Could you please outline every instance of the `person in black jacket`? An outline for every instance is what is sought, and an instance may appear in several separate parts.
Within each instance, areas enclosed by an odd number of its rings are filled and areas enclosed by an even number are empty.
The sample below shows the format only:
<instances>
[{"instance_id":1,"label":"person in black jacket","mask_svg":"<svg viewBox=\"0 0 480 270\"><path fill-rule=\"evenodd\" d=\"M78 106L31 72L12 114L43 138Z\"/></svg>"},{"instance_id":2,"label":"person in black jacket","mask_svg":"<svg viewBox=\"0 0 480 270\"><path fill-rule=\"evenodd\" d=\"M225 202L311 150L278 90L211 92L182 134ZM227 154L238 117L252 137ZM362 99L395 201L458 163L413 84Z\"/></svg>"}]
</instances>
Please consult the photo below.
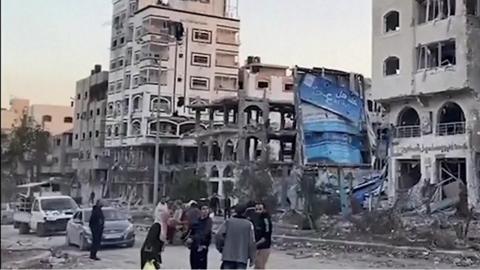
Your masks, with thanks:
<instances>
[{"instance_id":1,"label":"person in black jacket","mask_svg":"<svg viewBox=\"0 0 480 270\"><path fill-rule=\"evenodd\" d=\"M224 218L225 220L231 217L231 207L232 207L231 203L231 199L229 195L228 194L225 198L224 203Z\"/></svg>"},{"instance_id":2,"label":"person in black jacket","mask_svg":"<svg viewBox=\"0 0 480 270\"><path fill-rule=\"evenodd\" d=\"M266 210L265 204L260 202L256 204L255 208L256 216L254 220L255 232L255 238L257 249L255 264L255 269L265 269L270 253L271 242L272 234L272 223L270 214Z\"/></svg>"},{"instance_id":3,"label":"person in black jacket","mask_svg":"<svg viewBox=\"0 0 480 270\"><path fill-rule=\"evenodd\" d=\"M156 222L150 227L144 242L141 249L141 268L142 270L147 262L152 261L156 269L160 269L160 265L162 262L161 253L163 249L164 242L160 240L161 228L160 223Z\"/></svg>"},{"instance_id":4,"label":"person in black jacket","mask_svg":"<svg viewBox=\"0 0 480 270\"><path fill-rule=\"evenodd\" d=\"M212 233L212 220L209 216L209 205L202 205L201 210L201 215L199 219L193 224L191 233L190 237L187 241L187 245L190 249L190 259L191 269L207 269L207 265L208 249L210 245L211 241Z\"/></svg>"},{"instance_id":5,"label":"person in black jacket","mask_svg":"<svg viewBox=\"0 0 480 270\"><path fill-rule=\"evenodd\" d=\"M89 226L92 234L92 243L90 249L90 259L95 260L100 260L97 256L97 252L101 246L101 242L104 226L104 220L105 222L104 215L102 209L103 204L101 200L97 200L96 204L93 206L92 211L89 222Z\"/></svg>"}]
</instances>

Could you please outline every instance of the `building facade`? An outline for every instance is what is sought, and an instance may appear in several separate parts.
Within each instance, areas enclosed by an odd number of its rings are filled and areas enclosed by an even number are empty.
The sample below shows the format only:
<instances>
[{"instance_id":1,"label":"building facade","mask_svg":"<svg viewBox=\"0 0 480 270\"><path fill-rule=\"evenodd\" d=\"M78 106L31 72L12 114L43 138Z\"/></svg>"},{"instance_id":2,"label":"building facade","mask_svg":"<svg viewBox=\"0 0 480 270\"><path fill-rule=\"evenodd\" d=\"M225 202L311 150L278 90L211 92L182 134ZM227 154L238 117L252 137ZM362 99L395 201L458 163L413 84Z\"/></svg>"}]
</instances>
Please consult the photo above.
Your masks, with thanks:
<instances>
[{"instance_id":1,"label":"building facade","mask_svg":"<svg viewBox=\"0 0 480 270\"><path fill-rule=\"evenodd\" d=\"M234 5L228 1L188 1L118 0L113 3L113 19L105 144L111 151L114 161L114 168L112 172L112 192L119 194L125 193L128 185L135 181L137 195L142 193L147 202L152 196L154 147L156 132L160 132L161 140L161 177L171 177L171 173L184 162L191 163L190 152L196 157L195 139L189 137L195 128L194 113L187 106L196 102L205 103L220 97L237 95L238 86L239 20L235 18ZM171 26L182 24L182 32ZM160 114L160 124L157 129L157 110ZM130 173L130 180L120 180ZM146 166L131 166L132 162ZM161 88L159 98L158 91L159 83Z\"/></svg>"},{"instance_id":2,"label":"building facade","mask_svg":"<svg viewBox=\"0 0 480 270\"><path fill-rule=\"evenodd\" d=\"M240 69L240 89L237 97L226 97L212 101L208 104L195 104L191 106L196 111L196 136L198 148L198 168L203 172L210 185L210 192L224 196L226 192L224 183L237 181L242 170L254 167L262 161L267 161L273 180L278 181L276 187L277 194L286 194L290 173L292 169L296 134L294 121L295 117L293 101L293 80L288 67L261 63L260 58L256 57L249 57L245 66ZM210 121L202 121L202 114L208 115Z\"/></svg>"},{"instance_id":3,"label":"building facade","mask_svg":"<svg viewBox=\"0 0 480 270\"><path fill-rule=\"evenodd\" d=\"M13 128L21 125L21 121L24 116L28 116L37 125L41 126L44 130L49 132L51 136L60 135L73 128L73 109L69 106L65 106L41 104L36 104L30 105L30 101L26 99L13 98L15 99L10 100L10 109L2 109L1 113L2 131L9 133Z\"/></svg>"},{"instance_id":4,"label":"building facade","mask_svg":"<svg viewBox=\"0 0 480 270\"><path fill-rule=\"evenodd\" d=\"M480 109L480 5L478 0L426 0L420 1L388 0L375 0L373 4L373 63L372 96L375 101L381 103L387 112L386 121L393 127L392 131L393 138L390 150L389 195L393 201L402 192L427 181L433 184L445 185L443 191L444 195L453 192L455 198L465 187L469 206L480 207L480 156L478 142L478 125Z\"/></svg>"},{"instance_id":5,"label":"building facade","mask_svg":"<svg viewBox=\"0 0 480 270\"><path fill-rule=\"evenodd\" d=\"M96 65L89 76L76 82L76 87L74 113L75 117L73 130L74 136L73 147L77 153L77 157L74 161L74 167L76 171L76 197L82 197L84 201L87 199L92 191L99 195L103 192L102 188L107 179L107 172L111 162L109 152L104 148L105 136L105 124L107 109L108 71L102 71L100 65Z\"/></svg>"}]
</instances>

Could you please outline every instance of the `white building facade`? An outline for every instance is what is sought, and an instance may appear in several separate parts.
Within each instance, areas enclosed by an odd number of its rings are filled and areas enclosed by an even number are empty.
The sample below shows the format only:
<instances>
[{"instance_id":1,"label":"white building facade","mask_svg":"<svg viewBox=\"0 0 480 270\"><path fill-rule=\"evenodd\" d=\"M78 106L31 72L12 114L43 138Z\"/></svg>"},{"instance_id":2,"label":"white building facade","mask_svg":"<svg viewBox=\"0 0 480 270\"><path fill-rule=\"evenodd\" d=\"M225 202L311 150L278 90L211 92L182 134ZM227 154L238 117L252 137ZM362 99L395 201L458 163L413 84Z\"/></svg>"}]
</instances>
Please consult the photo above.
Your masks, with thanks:
<instances>
[{"instance_id":1,"label":"white building facade","mask_svg":"<svg viewBox=\"0 0 480 270\"><path fill-rule=\"evenodd\" d=\"M451 180L462 182L466 190L469 206L480 207L480 151L478 126L480 111L480 5L478 0L426 0L422 1L408 0L374 0L373 5L373 57L372 98L383 105L386 111L386 120L393 128L393 137L390 150L389 195L393 201L401 191L412 188L420 182L427 181L433 184L446 183Z\"/></svg>"},{"instance_id":2,"label":"white building facade","mask_svg":"<svg viewBox=\"0 0 480 270\"><path fill-rule=\"evenodd\" d=\"M152 144L154 139L156 114L154 108L158 102L157 94L159 80L161 85L160 109L163 116L167 117L174 114L193 118L194 114L185 107L198 99L206 102L224 96L236 96L238 86L239 20L226 16L226 1L190 1L178 0L174 1L120 0L114 2L114 14L112 32L111 61L107 112L108 116L106 145L110 147ZM183 39L179 44L169 36L169 22L181 22L184 28ZM162 58L160 76L158 60ZM180 135L178 129L174 135Z\"/></svg>"},{"instance_id":3,"label":"white building facade","mask_svg":"<svg viewBox=\"0 0 480 270\"><path fill-rule=\"evenodd\" d=\"M199 1L185 0L158 1L150 0L115 0L113 4L112 35L107 112L107 120L105 132L105 146L110 149L116 173L112 173L112 181L117 183L133 181L137 183L137 193L147 200L152 197L154 144L157 130L161 136L160 171L161 179L171 177L173 170L177 170L187 163L195 164L197 153L195 139L189 135L195 130L194 112L186 106L199 102L206 103L220 97L237 96L238 80L239 31L240 23L235 14L235 5L226 0L203 0ZM175 31L174 25L182 24L183 31ZM160 124L157 129L157 107L160 112ZM183 32L179 42L175 37L179 32ZM131 172L132 176L126 177L123 172ZM159 98L158 91L159 82L161 86ZM206 121L209 115L202 115ZM115 193L123 193L121 189Z\"/></svg>"}]
</instances>

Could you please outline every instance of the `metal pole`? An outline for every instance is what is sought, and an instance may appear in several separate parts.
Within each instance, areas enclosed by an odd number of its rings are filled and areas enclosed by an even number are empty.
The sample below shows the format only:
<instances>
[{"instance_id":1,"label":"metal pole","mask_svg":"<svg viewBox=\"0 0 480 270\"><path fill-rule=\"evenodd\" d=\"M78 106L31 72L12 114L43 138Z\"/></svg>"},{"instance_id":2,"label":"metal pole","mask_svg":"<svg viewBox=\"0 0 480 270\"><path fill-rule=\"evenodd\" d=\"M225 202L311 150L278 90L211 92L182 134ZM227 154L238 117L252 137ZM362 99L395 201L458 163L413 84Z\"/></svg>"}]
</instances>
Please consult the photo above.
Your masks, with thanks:
<instances>
[{"instance_id":1,"label":"metal pole","mask_svg":"<svg viewBox=\"0 0 480 270\"><path fill-rule=\"evenodd\" d=\"M154 186L153 203L156 204L158 203L158 194L159 174L159 151L160 143L159 145L160 135L160 106L161 84L161 73L162 63L161 54L159 54L159 68L158 85L156 113L156 127L155 148L154 181ZM163 189L165 189L164 186Z\"/></svg>"}]
</instances>

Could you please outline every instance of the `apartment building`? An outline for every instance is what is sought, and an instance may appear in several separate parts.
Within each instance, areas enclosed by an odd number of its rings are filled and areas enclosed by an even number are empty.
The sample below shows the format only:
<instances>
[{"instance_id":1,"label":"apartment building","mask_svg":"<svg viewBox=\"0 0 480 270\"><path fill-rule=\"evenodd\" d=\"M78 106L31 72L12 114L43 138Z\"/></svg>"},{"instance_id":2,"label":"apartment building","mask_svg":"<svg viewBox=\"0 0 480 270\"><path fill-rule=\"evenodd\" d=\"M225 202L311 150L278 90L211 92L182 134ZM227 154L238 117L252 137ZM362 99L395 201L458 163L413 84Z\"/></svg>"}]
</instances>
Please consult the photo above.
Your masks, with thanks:
<instances>
[{"instance_id":1,"label":"apartment building","mask_svg":"<svg viewBox=\"0 0 480 270\"><path fill-rule=\"evenodd\" d=\"M382 104L386 111L386 120L393 128L393 137L390 151L389 194L393 202L404 191L420 186L425 181L441 185L443 190L442 197L457 197L466 188L469 205L478 208L480 204L480 148L479 144L480 86L480 5L478 0L374 0L373 5L373 63L372 96L375 101Z\"/></svg>"},{"instance_id":2,"label":"apartment building","mask_svg":"<svg viewBox=\"0 0 480 270\"><path fill-rule=\"evenodd\" d=\"M217 1L209 0L196 1L188 0L155 1L151 0L118 0L113 3L112 35L105 144L111 150L115 169L112 173L112 192L117 194L126 192L126 185L134 182L138 183L137 192L147 200L152 197L154 147L156 132L161 133L161 166L162 174L171 175L171 165L180 165L176 156L183 151L196 153L195 139L189 138L195 127L193 111L186 106L199 102L205 104L217 98L227 96L236 96L238 87L239 21L235 15L235 5L233 1L221 0ZM157 111L161 114L160 124L157 129ZM120 180L131 172L130 180ZM160 83L160 96L157 94ZM144 164L140 167L131 164Z\"/></svg>"},{"instance_id":3,"label":"apartment building","mask_svg":"<svg viewBox=\"0 0 480 270\"><path fill-rule=\"evenodd\" d=\"M73 108L70 106L66 106L42 104L34 104L30 105L30 101L26 99L13 98L15 99L10 100L10 109L2 109L1 114L1 130L7 133L10 132L13 128L21 125L21 120L26 114L34 123L50 133L51 136L59 135L73 128Z\"/></svg>"},{"instance_id":4,"label":"apartment building","mask_svg":"<svg viewBox=\"0 0 480 270\"><path fill-rule=\"evenodd\" d=\"M293 79L287 66L274 65L261 63L260 57L248 57L246 64L240 70L240 87L238 95L234 97L225 97L214 100L207 104L194 104L190 106L196 112L196 136L198 148L198 169L204 173L204 177L209 180L209 192L225 195L225 182L234 182L238 179L240 171L248 167L252 168L262 160L268 161L272 175L278 182L287 184L293 165L293 157L295 150L295 143L296 131L294 125L295 115L293 101ZM201 121L203 113L208 116L209 121ZM287 188L287 185L275 185L277 189ZM282 193L286 194L286 190Z\"/></svg>"},{"instance_id":5,"label":"apartment building","mask_svg":"<svg viewBox=\"0 0 480 270\"><path fill-rule=\"evenodd\" d=\"M102 194L102 188L107 179L107 171L110 165L110 156L108 151L104 148L107 105L108 71L102 71L101 65L95 65L89 76L76 82L74 114L75 115L73 133L73 148L77 153L77 157L74 161L73 167L76 169L76 184L78 193L76 197L82 197L85 203L92 191L99 195Z\"/></svg>"}]
</instances>

